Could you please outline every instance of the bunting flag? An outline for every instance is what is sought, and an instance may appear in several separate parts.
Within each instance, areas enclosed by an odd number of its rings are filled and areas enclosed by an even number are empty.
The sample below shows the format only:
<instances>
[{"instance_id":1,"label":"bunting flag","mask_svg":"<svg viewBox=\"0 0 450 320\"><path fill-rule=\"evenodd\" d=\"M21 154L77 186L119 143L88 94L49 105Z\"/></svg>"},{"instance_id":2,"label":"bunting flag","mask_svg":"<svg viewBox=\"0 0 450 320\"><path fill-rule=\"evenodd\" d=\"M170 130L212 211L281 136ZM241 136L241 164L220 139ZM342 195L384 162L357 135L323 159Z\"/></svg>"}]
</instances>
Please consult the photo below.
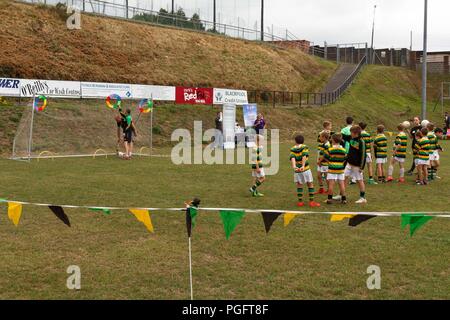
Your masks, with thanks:
<instances>
[{"instance_id":1,"label":"bunting flag","mask_svg":"<svg viewBox=\"0 0 450 320\"><path fill-rule=\"evenodd\" d=\"M196 218L198 214L198 212L197 208L193 207L189 207L185 209L186 213L186 222L188 237L190 238L192 234L192 228L195 227L196 223Z\"/></svg>"},{"instance_id":2,"label":"bunting flag","mask_svg":"<svg viewBox=\"0 0 450 320\"><path fill-rule=\"evenodd\" d=\"M220 210L220 214L224 227L226 238L228 240L234 230L241 221L241 220L245 214L245 211L241 210L235 210L237 211L231 210Z\"/></svg>"},{"instance_id":3,"label":"bunting flag","mask_svg":"<svg viewBox=\"0 0 450 320\"><path fill-rule=\"evenodd\" d=\"M261 212L263 220L265 227L266 233L270 233L269 232L273 224L278 218L281 214L282 213L276 212Z\"/></svg>"},{"instance_id":4,"label":"bunting flag","mask_svg":"<svg viewBox=\"0 0 450 320\"><path fill-rule=\"evenodd\" d=\"M287 212L283 215L284 221L284 226L286 227L299 215L301 214L295 213L291 213Z\"/></svg>"},{"instance_id":5,"label":"bunting flag","mask_svg":"<svg viewBox=\"0 0 450 320\"><path fill-rule=\"evenodd\" d=\"M70 221L68 217L65 213L63 208L59 206L49 206L49 208L56 216L58 218L65 224L69 227L71 227L71 225Z\"/></svg>"},{"instance_id":6,"label":"bunting flag","mask_svg":"<svg viewBox=\"0 0 450 320\"><path fill-rule=\"evenodd\" d=\"M422 214L402 214L402 218L401 225L402 229L406 228L409 224L410 228L410 236L412 237L415 233L415 232L429 221L434 218L433 216L429 216Z\"/></svg>"},{"instance_id":7,"label":"bunting flag","mask_svg":"<svg viewBox=\"0 0 450 320\"><path fill-rule=\"evenodd\" d=\"M111 210L110 209L102 208L92 207L90 208L89 209L89 210L97 212L102 212L107 215L110 215L111 214Z\"/></svg>"},{"instance_id":8,"label":"bunting flag","mask_svg":"<svg viewBox=\"0 0 450 320\"><path fill-rule=\"evenodd\" d=\"M129 209L130 212L135 216L138 221L143 223L146 227L149 232L153 233L155 231L154 230L149 212L148 210L133 209Z\"/></svg>"},{"instance_id":9,"label":"bunting flag","mask_svg":"<svg viewBox=\"0 0 450 320\"><path fill-rule=\"evenodd\" d=\"M347 214L332 214L330 220L332 222L337 222L342 221L346 219L350 219L355 217L357 215Z\"/></svg>"},{"instance_id":10,"label":"bunting flag","mask_svg":"<svg viewBox=\"0 0 450 320\"><path fill-rule=\"evenodd\" d=\"M18 226L21 216L22 212L22 204L17 203L13 202L8 202L8 218L13 222L15 226Z\"/></svg>"},{"instance_id":11,"label":"bunting flag","mask_svg":"<svg viewBox=\"0 0 450 320\"><path fill-rule=\"evenodd\" d=\"M348 226L355 227L359 225L364 222L376 217L377 216L371 215L357 215L351 218L350 218Z\"/></svg>"}]
</instances>

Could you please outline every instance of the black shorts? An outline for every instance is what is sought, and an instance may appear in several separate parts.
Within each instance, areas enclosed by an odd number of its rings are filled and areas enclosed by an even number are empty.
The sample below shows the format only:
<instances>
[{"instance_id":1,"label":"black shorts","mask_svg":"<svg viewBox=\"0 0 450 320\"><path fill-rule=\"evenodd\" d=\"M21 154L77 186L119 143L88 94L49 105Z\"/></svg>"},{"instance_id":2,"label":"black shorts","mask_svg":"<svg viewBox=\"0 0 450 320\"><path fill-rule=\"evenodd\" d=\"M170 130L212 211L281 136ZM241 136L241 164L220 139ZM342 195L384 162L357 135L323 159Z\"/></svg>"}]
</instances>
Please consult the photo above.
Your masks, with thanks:
<instances>
[{"instance_id":1,"label":"black shorts","mask_svg":"<svg viewBox=\"0 0 450 320\"><path fill-rule=\"evenodd\" d=\"M128 130L124 131L124 141L130 143L132 142L132 130Z\"/></svg>"}]
</instances>

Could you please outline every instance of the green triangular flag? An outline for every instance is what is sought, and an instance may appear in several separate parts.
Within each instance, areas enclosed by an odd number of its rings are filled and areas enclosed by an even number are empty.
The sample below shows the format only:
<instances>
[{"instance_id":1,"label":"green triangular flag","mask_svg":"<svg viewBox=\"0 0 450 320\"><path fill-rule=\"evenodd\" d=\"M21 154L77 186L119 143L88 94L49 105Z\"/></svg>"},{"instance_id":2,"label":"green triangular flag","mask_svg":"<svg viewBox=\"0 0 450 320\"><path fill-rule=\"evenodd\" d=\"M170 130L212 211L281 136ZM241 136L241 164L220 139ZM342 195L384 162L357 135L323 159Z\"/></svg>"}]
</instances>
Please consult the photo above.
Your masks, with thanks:
<instances>
[{"instance_id":1,"label":"green triangular flag","mask_svg":"<svg viewBox=\"0 0 450 320\"><path fill-rule=\"evenodd\" d=\"M7 202L7 200L5 199L0 199L0 202Z\"/></svg>"},{"instance_id":2,"label":"green triangular flag","mask_svg":"<svg viewBox=\"0 0 450 320\"><path fill-rule=\"evenodd\" d=\"M402 229L403 229L409 225L410 225L410 236L412 237L415 233L415 232L429 221L434 218L433 216L429 216L422 214L402 214L402 218L401 225Z\"/></svg>"},{"instance_id":3,"label":"green triangular flag","mask_svg":"<svg viewBox=\"0 0 450 320\"><path fill-rule=\"evenodd\" d=\"M100 208L89 208L89 210L99 212L101 211L102 212L105 214L109 215L111 214L111 210L110 209Z\"/></svg>"},{"instance_id":4,"label":"green triangular flag","mask_svg":"<svg viewBox=\"0 0 450 320\"><path fill-rule=\"evenodd\" d=\"M222 210L221 209L220 214L224 227L226 238L228 240L234 230L241 221L241 220L245 214L245 211L234 211Z\"/></svg>"}]
</instances>

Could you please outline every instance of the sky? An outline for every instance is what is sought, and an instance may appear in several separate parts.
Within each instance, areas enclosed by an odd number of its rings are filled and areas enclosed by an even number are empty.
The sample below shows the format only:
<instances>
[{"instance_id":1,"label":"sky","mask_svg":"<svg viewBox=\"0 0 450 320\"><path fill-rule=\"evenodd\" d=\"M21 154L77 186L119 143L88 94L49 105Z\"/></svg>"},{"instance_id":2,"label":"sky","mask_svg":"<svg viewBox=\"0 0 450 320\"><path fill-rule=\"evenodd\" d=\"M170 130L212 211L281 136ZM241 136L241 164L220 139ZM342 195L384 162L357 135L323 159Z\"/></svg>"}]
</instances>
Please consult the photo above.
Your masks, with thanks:
<instances>
[{"instance_id":1,"label":"sky","mask_svg":"<svg viewBox=\"0 0 450 320\"><path fill-rule=\"evenodd\" d=\"M413 31L413 50L423 50L423 40L424 0L265 0L265 29L273 27L275 35L284 35L286 28L298 38L309 40L317 44L323 44L326 40L328 44L368 42L370 46L374 6L377 5L375 21L375 32L374 47L379 48L410 48L410 32ZM450 50L450 0L429 0L429 22L428 29L429 37L428 46L430 51L439 51ZM254 29L256 24L260 27L260 6L261 0L217 0L217 18L223 23L244 26ZM212 20L212 6L213 0L175 0L176 7L183 7L189 16L195 12L200 13L201 18L205 20ZM129 0L130 4L149 9L153 6L156 12L160 7L170 8L172 0ZM124 0L106 0L119 2Z\"/></svg>"}]
</instances>

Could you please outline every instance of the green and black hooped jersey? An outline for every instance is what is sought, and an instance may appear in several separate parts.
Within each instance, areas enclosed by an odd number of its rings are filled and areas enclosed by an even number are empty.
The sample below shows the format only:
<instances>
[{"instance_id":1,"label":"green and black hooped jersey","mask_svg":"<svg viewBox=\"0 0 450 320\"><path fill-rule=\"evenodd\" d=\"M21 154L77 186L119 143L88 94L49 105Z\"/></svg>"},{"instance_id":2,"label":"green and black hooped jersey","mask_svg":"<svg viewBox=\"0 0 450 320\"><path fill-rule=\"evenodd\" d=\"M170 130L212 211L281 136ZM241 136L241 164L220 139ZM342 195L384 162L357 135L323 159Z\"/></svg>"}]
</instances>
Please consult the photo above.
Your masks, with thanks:
<instances>
[{"instance_id":1,"label":"green and black hooped jersey","mask_svg":"<svg viewBox=\"0 0 450 320\"><path fill-rule=\"evenodd\" d=\"M423 137L417 142L418 148L418 159L421 160L427 161L429 160L430 152L430 142L428 138L429 137Z\"/></svg>"},{"instance_id":2,"label":"green and black hooped jersey","mask_svg":"<svg viewBox=\"0 0 450 320\"><path fill-rule=\"evenodd\" d=\"M394 144L394 156L398 158L406 158L407 148L407 141L408 139L406 133L402 132L400 132L396 137Z\"/></svg>"},{"instance_id":3,"label":"green and black hooped jersey","mask_svg":"<svg viewBox=\"0 0 450 320\"><path fill-rule=\"evenodd\" d=\"M373 139L371 134L370 133L366 131L362 131L361 133L361 137L364 142L365 142L366 146L366 153L369 154L371 153L371 148L374 142L374 139Z\"/></svg>"},{"instance_id":4,"label":"green and black hooped jersey","mask_svg":"<svg viewBox=\"0 0 450 320\"><path fill-rule=\"evenodd\" d=\"M306 159L304 171L306 171L310 169L309 164L309 149L306 145L302 144L303 145L297 145L291 148L290 151L290 160L295 159L297 168L301 168L302 166L302 158L306 156Z\"/></svg>"},{"instance_id":5,"label":"green and black hooped jersey","mask_svg":"<svg viewBox=\"0 0 450 320\"><path fill-rule=\"evenodd\" d=\"M428 137L430 148L429 146L430 153L432 153L436 150L438 149L438 139L434 132L429 132L427 136L427 139Z\"/></svg>"},{"instance_id":6,"label":"green and black hooped jersey","mask_svg":"<svg viewBox=\"0 0 450 320\"><path fill-rule=\"evenodd\" d=\"M258 168L263 168L262 157L262 147L260 146L254 148L254 151L252 159L252 169L256 170L257 169L257 165L258 163Z\"/></svg>"},{"instance_id":7,"label":"green and black hooped jersey","mask_svg":"<svg viewBox=\"0 0 450 320\"><path fill-rule=\"evenodd\" d=\"M378 158L387 158L388 141L387 140L386 136L383 134L379 134L375 137L374 141L375 157Z\"/></svg>"},{"instance_id":8,"label":"green and black hooped jersey","mask_svg":"<svg viewBox=\"0 0 450 320\"><path fill-rule=\"evenodd\" d=\"M324 157L325 153L331 146L330 142L328 141L324 142L326 143L321 143L319 146L319 157L323 157L324 160L321 163L321 165L325 167L328 166L328 160Z\"/></svg>"},{"instance_id":9,"label":"green and black hooped jersey","mask_svg":"<svg viewBox=\"0 0 450 320\"><path fill-rule=\"evenodd\" d=\"M347 158L346 149L343 147L339 145L340 146L332 146L325 151L325 155L324 156L325 158L328 162L328 173L331 174L343 174L345 169L345 165Z\"/></svg>"}]
</instances>

